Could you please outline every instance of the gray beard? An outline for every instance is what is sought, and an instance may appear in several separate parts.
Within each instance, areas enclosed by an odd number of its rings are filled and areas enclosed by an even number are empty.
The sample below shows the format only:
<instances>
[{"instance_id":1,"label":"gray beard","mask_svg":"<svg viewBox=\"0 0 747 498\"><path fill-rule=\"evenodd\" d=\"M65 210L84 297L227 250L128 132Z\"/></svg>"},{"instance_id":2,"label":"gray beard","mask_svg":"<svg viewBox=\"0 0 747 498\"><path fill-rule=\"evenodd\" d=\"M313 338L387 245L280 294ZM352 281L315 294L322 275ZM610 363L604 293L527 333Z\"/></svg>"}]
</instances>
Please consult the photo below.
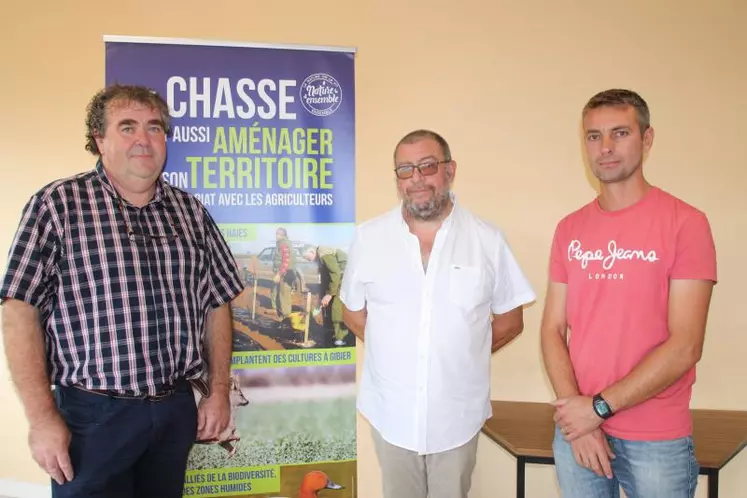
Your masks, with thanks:
<instances>
[{"instance_id":1,"label":"gray beard","mask_svg":"<svg viewBox=\"0 0 747 498\"><path fill-rule=\"evenodd\" d=\"M447 191L440 194L436 192L433 197L427 202L419 204L414 204L410 201L404 198L404 207L412 216L414 218L420 221L430 221L436 219L444 213L447 207L451 192Z\"/></svg>"}]
</instances>

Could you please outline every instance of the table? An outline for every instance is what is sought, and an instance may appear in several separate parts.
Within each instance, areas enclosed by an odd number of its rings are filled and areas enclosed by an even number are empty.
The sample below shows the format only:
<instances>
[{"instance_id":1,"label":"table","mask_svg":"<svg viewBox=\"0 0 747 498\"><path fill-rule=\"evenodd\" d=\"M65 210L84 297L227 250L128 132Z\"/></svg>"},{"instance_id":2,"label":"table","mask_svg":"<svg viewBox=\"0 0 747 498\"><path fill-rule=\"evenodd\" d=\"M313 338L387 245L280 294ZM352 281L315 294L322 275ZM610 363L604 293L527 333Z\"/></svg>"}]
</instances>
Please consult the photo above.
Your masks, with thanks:
<instances>
[{"instance_id":1,"label":"table","mask_svg":"<svg viewBox=\"0 0 747 498\"><path fill-rule=\"evenodd\" d=\"M547 403L503 401L491 400L493 415L484 425L482 432L514 456L517 461L517 477L516 494L517 498L525 498L525 467L526 463L553 465L552 443L554 436L553 407ZM693 436L697 460L700 466L700 474L708 477L708 498L718 498L719 471L747 445L747 412L737 411L693 409Z\"/></svg>"}]
</instances>

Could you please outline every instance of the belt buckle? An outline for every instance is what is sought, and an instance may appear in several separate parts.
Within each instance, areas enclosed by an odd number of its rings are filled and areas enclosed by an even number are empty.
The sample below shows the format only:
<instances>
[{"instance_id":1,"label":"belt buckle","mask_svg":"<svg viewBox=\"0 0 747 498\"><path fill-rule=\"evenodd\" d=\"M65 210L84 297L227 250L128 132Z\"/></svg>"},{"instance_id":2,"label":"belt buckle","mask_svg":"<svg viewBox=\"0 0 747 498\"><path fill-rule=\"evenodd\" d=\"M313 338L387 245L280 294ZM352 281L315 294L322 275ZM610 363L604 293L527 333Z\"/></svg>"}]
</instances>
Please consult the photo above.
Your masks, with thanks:
<instances>
[{"instance_id":1,"label":"belt buckle","mask_svg":"<svg viewBox=\"0 0 747 498\"><path fill-rule=\"evenodd\" d=\"M153 395L146 396L146 400L147 399L153 402L159 402L166 398L170 396L175 392L175 388L172 386L170 386L161 392Z\"/></svg>"}]
</instances>

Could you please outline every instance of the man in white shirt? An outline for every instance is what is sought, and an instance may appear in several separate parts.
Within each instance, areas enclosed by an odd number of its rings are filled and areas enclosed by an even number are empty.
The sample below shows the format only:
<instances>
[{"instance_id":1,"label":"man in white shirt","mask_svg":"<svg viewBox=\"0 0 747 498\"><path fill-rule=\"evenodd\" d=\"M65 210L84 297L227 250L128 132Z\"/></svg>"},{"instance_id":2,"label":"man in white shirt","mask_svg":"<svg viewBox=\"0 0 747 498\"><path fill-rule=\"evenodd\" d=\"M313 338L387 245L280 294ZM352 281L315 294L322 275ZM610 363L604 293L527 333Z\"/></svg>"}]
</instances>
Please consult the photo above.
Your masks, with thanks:
<instances>
[{"instance_id":1,"label":"man in white shirt","mask_svg":"<svg viewBox=\"0 0 747 498\"><path fill-rule=\"evenodd\" d=\"M396 146L394 156L398 192L402 202L394 209L359 226L352 243L340 295L346 324L362 340L367 340L357 409L371 422L377 454L382 468L384 498L466 498L471 484L479 433L484 421L490 417L490 355L515 338L523 329L523 306L536 298L499 229L462 208L450 190L457 170L446 140L429 130L417 130L406 135Z\"/></svg>"}]
</instances>

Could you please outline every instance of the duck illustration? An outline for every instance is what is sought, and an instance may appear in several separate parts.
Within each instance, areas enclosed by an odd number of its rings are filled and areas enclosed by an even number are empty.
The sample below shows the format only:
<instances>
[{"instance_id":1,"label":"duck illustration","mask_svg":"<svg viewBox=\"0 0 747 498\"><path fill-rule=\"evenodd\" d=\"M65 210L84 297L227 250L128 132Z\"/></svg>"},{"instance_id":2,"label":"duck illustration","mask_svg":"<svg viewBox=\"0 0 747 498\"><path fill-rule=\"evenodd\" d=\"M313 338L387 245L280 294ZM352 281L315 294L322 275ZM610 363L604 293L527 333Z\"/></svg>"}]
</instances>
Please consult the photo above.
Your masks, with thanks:
<instances>
[{"instance_id":1,"label":"duck illustration","mask_svg":"<svg viewBox=\"0 0 747 498\"><path fill-rule=\"evenodd\" d=\"M297 496L292 498L318 498L320 490L328 489L339 490L344 488L340 485L331 480L324 472L316 470L307 473L302 480ZM289 497L274 497L277 498L291 498Z\"/></svg>"}]
</instances>

